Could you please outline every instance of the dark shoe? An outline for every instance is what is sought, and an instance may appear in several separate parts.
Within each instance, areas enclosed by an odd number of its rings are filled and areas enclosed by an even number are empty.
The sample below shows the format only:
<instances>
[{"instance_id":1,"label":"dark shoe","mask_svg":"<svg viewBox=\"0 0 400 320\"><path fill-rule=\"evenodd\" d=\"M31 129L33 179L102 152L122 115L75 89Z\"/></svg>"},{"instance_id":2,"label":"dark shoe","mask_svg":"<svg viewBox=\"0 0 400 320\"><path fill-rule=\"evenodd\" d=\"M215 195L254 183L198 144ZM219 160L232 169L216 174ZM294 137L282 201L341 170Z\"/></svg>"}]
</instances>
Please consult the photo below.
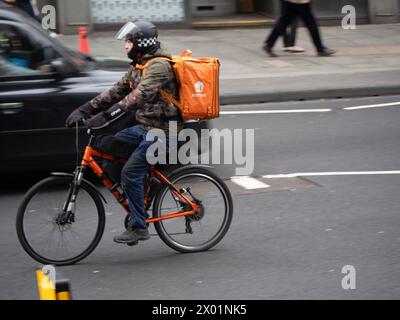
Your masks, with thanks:
<instances>
[{"instance_id":1,"label":"dark shoe","mask_svg":"<svg viewBox=\"0 0 400 320\"><path fill-rule=\"evenodd\" d=\"M324 49L323 50L323 51L318 52L318 56L323 57L331 56L332 55L336 53L336 51L332 49L326 48Z\"/></svg>"},{"instance_id":2,"label":"dark shoe","mask_svg":"<svg viewBox=\"0 0 400 320\"><path fill-rule=\"evenodd\" d=\"M268 44L264 44L263 47L262 47L265 52L271 57L278 57L278 55L274 53L272 49Z\"/></svg>"},{"instance_id":3,"label":"dark shoe","mask_svg":"<svg viewBox=\"0 0 400 320\"><path fill-rule=\"evenodd\" d=\"M116 236L115 236L113 240L117 243L121 243L130 245L134 245L138 244L138 241L141 241L150 239L150 235L148 229L148 228L143 229L141 228L134 228L130 226L121 234Z\"/></svg>"}]
</instances>

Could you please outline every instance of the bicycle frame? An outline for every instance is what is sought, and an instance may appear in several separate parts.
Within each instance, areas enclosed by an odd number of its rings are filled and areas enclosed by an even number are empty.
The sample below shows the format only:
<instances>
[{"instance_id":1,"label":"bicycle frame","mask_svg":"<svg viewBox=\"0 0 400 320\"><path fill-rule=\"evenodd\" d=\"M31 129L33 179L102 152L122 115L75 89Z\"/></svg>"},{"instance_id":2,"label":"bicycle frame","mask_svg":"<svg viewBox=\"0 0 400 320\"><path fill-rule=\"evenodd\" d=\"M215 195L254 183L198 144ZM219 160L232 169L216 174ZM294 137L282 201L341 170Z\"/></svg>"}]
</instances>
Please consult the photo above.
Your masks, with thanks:
<instances>
[{"instance_id":1,"label":"bicycle frame","mask_svg":"<svg viewBox=\"0 0 400 320\"><path fill-rule=\"evenodd\" d=\"M90 168L101 181L106 188L113 194L118 203L120 203L127 213L130 214L127 198L123 191L118 184L114 184L104 172L99 164L94 159L94 157L110 161L115 161L123 164L127 162L127 160L119 159L112 155L99 152L92 148L93 136L90 136L89 142L85 149L84 155L81 162L81 165L75 173L74 188L71 188L67 203L68 203L68 207L66 211L71 211L73 207L77 193L77 185L78 187L86 169ZM171 187L171 192L182 201L190 205L192 210L188 211L181 211L169 213L157 218L151 218L146 220L146 223L152 223L160 221L194 214L199 211L199 206L194 202L189 199L169 181L167 177L152 164L149 169L150 177L147 187L147 191L144 200L145 208L148 204L149 200L148 194L149 194L152 179L157 178Z\"/></svg>"}]
</instances>

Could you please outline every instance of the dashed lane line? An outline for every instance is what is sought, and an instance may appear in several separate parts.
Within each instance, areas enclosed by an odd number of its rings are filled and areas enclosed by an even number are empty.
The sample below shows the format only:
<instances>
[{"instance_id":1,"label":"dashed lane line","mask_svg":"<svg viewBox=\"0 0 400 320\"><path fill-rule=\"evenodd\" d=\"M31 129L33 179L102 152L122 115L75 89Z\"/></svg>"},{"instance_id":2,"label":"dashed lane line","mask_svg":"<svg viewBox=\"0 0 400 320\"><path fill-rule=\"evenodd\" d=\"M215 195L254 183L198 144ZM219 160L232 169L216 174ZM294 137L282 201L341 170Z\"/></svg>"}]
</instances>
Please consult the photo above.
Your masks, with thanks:
<instances>
[{"instance_id":1,"label":"dashed lane line","mask_svg":"<svg viewBox=\"0 0 400 320\"><path fill-rule=\"evenodd\" d=\"M359 176L366 175L364 176L373 175L396 175L400 174L400 170L393 170L391 171L356 171L334 172L304 172L284 174L272 174L260 176L235 176L225 179L228 187L234 195L261 193L273 191L294 191L300 189L315 187L322 187L317 183L305 177L322 176Z\"/></svg>"},{"instance_id":2,"label":"dashed lane line","mask_svg":"<svg viewBox=\"0 0 400 320\"><path fill-rule=\"evenodd\" d=\"M278 114L301 113L317 113L330 112L333 110L329 108L321 108L319 109L297 109L275 110L248 110L226 111L220 111L220 115L240 115L261 114ZM400 106L400 101L398 102L394 102L378 104L365 105L349 107L345 107L342 109L348 111L355 110L360 110L365 109L378 108L394 106Z\"/></svg>"},{"instance_id":3,"label":"dashed lane line","mask_svg":"<svg viewBox=\"0 0 400 320\"><path fill-rule=\"evenodd\" d=\"M237 115L256 114L277 114L298 113L313 113L330 112L333 110L331 109L293 109L291 110L256 110L236 111L220 111L221 116L222 115Z\"/></svg>"},{"instance_id":4,"label":"dashed lane line","mask_svg":"<svg viewBox=\"0 0 400 320\"><path fill-rule=\"evenodd\" d=\"M234 183L241 187L242 187L247 190L251 190L264 188L268 188L271 186L269 185L264 183L254 178L247 176L238 176L236 177L231 177L230 180Z\"/></svg>"},{"instance_id":5,"label":"dashed lane line","mask_svg":"<svg viewBox=\"0 0 400 320\"><path fill-rule=\"evenodd\" d=\"M335 176L358 175L389 175L400 174L400 170L395 170L391 171L357 171L335 172L306 172L300 173L278 174L264 175L261 177L269 179L288 178L302 177L313 176Z\"/></svg>"},{"instance_id":6,"label":"dashed lane line","mask_svg":"<svg viewBox=\"0 0 400 320\"><path fill-rule=\"evenodd\" d=\"M392 102L390 103L375 104L367 105L358 106L350 107L346 107L342 109L344 110L357 110L364 109L375 108L379 108L391 106L400 106L400 102Z\"/></svg>"}]
</instances>

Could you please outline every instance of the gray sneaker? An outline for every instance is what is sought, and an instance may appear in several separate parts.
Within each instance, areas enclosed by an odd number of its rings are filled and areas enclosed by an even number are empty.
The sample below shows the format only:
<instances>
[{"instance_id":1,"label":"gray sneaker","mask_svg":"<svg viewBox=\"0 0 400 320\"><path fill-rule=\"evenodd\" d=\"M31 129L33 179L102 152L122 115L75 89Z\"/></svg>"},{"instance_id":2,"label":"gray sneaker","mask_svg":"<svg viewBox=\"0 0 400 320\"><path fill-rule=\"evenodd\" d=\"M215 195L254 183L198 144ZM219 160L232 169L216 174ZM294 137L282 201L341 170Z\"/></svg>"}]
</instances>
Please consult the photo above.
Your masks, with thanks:
<instances>
[{"instance_id":1,"label":"gray sneaker","mask_svg":"<svg viewBox=\"0 0 400 320\"><path fill-rule=\"evenodd\" d=\"M149 228L141 229L143 228L138 228L128 227L122 234L115 236L113 240L117 243L121 243L130 245L134 245L138 244L138 241L141 241L150 239L150 235L148 229Z\"/></svg>"}]
</instances>

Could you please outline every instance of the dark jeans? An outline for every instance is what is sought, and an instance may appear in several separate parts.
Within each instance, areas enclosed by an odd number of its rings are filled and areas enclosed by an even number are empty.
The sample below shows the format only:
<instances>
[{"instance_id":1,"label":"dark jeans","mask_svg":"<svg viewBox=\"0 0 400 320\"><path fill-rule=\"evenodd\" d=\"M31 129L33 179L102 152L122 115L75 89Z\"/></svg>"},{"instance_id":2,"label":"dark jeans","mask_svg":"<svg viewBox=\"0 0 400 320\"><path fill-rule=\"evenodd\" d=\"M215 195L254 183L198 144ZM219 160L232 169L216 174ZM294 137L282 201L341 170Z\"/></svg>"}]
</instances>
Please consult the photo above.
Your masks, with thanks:
<instances>
[{"instance_id":1,"label":"dark jeans","mask_svg":"<svg viewBox=\"0 0 400 320\"><path fill-rule=\"evenodd\" d=\"M289 24L291 24L295 17L300 17L304 23L308 30L311 36L315 46L318 52L323 51L325 47L323 46L321 38L319 33L317 24L312 12L311 3L303 4L296 4L285 1L283 1L282 8L282 15L277 22L274 27L271 33L267 38L266 43L272 48L280 35L284 34L285 31Z\"/></svg>"},{"instance_id":2,"label":"dark jeans","mask_svg":"<svg viewBox=\"0 0 400 320\"><path fill-rule=\"evenodd\" d=\"M283 41L284 47L290 47L295 46L297 30L298 22L297 16L296 18L295 16L293 20L286 29L283 35Z\"/></svg>"},{"instance_id":3,"label":"dark jeans","mask_svg":"<svg viewBox=\"0 0 400 320\"><path fill-rule=\"evenodd\" d=\"M284 47L290 47L295 46L297 32L298 22L298 18L294 17L292 21L285 30L283 34L283 43ZM281 0L281 11L283 14L283 5L284 7L286 1L285 0Z\"/></svg>"},{"instance_id":4,"label":"dark jeans","mask_svg":"<svg viewBox=\"0 0 400 320\"><path fill-rule=\"evenodd\" d=\"M137 228L146 228L145 220L149 217L145 210L144 203L144 191L145 179L149 165L146 159L146 154L147 150L154 141L146 141L146 135L148 134L139 124L123 130L117 133L117 137L139 144L133 152L124 166L121 173L121 185L127 196L129 201L129 208L131 216L130 225Z\"/></svg>"}]
</instances>

